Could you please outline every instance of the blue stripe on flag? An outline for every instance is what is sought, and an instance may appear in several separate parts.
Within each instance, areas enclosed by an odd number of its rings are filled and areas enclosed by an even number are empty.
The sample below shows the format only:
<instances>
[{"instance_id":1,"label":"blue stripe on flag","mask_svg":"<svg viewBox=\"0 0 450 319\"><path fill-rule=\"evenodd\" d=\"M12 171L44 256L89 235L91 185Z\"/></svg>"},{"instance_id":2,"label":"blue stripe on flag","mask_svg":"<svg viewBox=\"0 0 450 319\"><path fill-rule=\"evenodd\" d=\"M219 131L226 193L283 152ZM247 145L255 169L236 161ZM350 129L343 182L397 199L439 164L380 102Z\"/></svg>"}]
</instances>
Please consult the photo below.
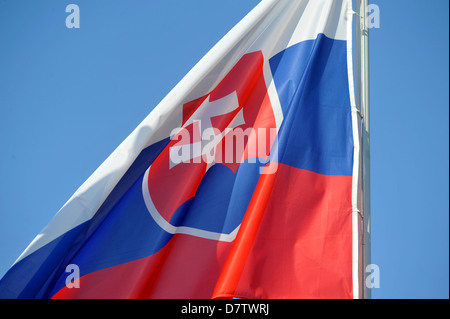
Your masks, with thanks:
<instances>
[{"instance_id":1,"label":"blue stripe on flag","mask_svg":"<svg viewBox=\"0 0 450 319\"><path fill-rule=\"evenodd\" d=\"M317 39L301 42L279 53L270 59L270 64L281 105L284 117L280 130L278 144L279 150L279 161L284 164L326 175L352 175L353 159L353 146L351 111L348 83L348 78L346 48L346 41L331 39L320 33Z\"/></svg>"}]
</instances>

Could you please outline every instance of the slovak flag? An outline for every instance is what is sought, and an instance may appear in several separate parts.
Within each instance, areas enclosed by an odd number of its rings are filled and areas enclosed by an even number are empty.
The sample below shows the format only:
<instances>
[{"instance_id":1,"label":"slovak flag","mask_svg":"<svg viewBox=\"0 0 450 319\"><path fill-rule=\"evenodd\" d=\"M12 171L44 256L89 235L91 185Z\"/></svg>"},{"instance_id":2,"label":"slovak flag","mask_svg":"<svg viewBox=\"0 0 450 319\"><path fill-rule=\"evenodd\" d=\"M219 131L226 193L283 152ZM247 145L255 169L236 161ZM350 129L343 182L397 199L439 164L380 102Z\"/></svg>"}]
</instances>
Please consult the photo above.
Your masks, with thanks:
<instances>
[{"instance_id":1,"label":"slovak flag","mask_svg":"<svg viewBox=\"0 0 450 319\"><path fill-rule=\"evenodd\" d=\"M263 0L216 45L204 57L161 102L76 192L25 250L0 282L0 298L359 298L361 289L361 221L358 214L359 178L359 121L356 111L352 73L352 0Z\"/></svg>"}]
</instances>

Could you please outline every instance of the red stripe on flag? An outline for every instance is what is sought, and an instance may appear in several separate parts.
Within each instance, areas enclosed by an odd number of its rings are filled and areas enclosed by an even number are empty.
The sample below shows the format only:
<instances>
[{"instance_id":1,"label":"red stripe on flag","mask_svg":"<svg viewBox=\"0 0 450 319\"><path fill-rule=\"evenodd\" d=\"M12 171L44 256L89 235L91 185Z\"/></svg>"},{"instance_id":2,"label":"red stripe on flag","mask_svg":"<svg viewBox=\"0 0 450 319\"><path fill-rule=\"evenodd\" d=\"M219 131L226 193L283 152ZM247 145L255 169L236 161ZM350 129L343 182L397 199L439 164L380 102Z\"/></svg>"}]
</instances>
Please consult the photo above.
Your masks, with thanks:
<instances>
[{"instance_id":1,"label":"red stripe on flag","mask_svg":"<svg viewBox=\"0 0 450 319\"><path fill-rule=\"evenodd\" d=\"M231 250L214 292L214 298L228 298L232 297L251 298L352 298L352 206L351 202L352 176L328 176L279 164L278 171L274 174L262 175L243 221L240 231Z\"/></svg>"},{"instance_id":2,"label":"red stripe on flag","mask_svg":"<svg viewBox=\"0 0 450 319\"><path fill-rule=\"evenodd\" d=\"M232 244L180 234L174 236L166 246L151 256L90 273L81 277L79 283L80 288L69 288L65 287L53 296L54 299L145 299L149 298L156 299L211 298L213 289Z\"/></svg>"}]
</instances>

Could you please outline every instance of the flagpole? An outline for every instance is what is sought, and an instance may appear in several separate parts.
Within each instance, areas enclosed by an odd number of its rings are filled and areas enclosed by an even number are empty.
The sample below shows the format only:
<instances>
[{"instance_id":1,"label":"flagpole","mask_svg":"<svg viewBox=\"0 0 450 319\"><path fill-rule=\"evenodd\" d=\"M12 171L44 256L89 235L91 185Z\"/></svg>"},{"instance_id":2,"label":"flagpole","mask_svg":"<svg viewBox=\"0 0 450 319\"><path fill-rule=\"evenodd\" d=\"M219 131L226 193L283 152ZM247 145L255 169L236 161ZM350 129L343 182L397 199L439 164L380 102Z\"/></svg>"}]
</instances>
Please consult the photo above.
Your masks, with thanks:
<instances>
[{"instance_id":1,"label":"flagpole","mask_svg":"<svg viewBox=\"0 0 450 319\"><path fill-rule=\"evenodd\" d=\"M357 98L362 118L361 146L362 192L361 214L363 219L362 222L362 277L361 297L367 299L371 298L371 290L365 283L365 278L367 274L365 271L367 265L371 264L370 211L370 127L369 94L369 39L368 14L368 0L356 0L356 10L360 21L356 25L356 44L357 50L356 54L357 66Z\"/></svg>"}]
</instances>

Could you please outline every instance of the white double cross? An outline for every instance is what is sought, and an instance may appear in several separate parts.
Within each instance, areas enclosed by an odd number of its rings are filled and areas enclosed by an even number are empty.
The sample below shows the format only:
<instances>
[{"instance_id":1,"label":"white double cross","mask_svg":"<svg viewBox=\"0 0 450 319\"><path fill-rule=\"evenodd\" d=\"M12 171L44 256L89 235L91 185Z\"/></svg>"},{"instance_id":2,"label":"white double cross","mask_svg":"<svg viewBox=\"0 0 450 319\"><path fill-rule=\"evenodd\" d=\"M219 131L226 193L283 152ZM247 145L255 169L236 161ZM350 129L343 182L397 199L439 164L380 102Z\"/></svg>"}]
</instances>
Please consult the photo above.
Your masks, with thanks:
<instances>
[{"instance_id":1,"label":"white double cross","mask_svg":"<svg viewBox=\"0 0 450 319\"><path fill-rule=\"evenodd\" d=\"M214 164L214 156L217 146L224 137L230 130L245 123L242 109L235 115L224 130L220 131L213 127L211 118L227 114L234 111L239 108L239 103L236 91L230 94L220 99L211 102L209 95L205 100L185 123L183 127L173 130L171 136L178 138L178 142L174 146L170 147L170 168L182 163L189 163L192 159L194 163L200 163L202 159L202 155L206 155L206 160L208 165L207 170ZM194 129L198 129L201 140L193 142L193 138L186 129L190 124L194 124Z\"/></svg>"}]
</instances>

